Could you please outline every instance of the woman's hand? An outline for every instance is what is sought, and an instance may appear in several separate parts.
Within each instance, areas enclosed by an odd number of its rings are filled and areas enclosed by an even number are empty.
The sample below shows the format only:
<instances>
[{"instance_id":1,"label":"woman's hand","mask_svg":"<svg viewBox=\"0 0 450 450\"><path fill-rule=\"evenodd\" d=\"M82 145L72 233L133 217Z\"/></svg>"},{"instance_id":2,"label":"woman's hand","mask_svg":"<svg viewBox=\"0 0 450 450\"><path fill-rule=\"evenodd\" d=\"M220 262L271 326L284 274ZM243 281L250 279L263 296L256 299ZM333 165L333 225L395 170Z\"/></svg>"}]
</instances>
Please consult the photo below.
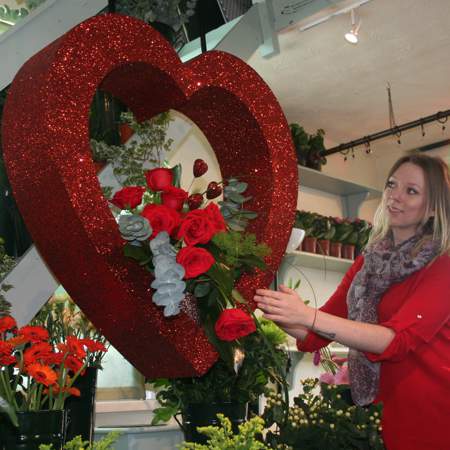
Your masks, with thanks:
<instances>
[{"instance_id":1,"label":"woman's hand","mask_svg":"<svg viewBox=\"0 0 450 450\"><path fill-rule=\"evenodd\" d=\"M258 308L262 310L265 318L273 321L283 328L288 333L296 337L302 337L305 335L306 327L311 326L314 320L315 309L306 306L295 291L280 284L280 290L276 291L261 289L257 290L254 299L257 302ZM295 336L293 333L297 334L298 331L302 336Z\"/></svg>"}]
</instances>

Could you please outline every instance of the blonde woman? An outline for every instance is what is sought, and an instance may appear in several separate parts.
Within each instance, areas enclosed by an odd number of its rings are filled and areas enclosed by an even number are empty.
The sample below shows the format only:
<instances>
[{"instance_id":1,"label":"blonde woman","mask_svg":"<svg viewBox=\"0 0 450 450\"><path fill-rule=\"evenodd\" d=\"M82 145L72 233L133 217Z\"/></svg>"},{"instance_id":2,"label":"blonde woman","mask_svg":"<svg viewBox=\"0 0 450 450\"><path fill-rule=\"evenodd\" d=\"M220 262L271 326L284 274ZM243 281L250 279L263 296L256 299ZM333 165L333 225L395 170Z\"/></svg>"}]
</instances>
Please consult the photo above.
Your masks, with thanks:
<instances>
[{"instance_id":1,"label":"blonde woman","mask_svg":"<svg viewBox=\"0 0 450 450\"><path fill-rule=\"evenodd\" d=\"M271 319L297 339L298 348L302 351L315 351L333 340L349 347L349 363L350 385L354 402L361 405L382 401L384 405L382 424L383 439L388 450L444 450L450 448L448 429L450 425L450 186L448 166L440 159L421 155L411 155L399 159L390 170L381 204L376 213L373 232L366 249L349 270L337 290L324 306L318 310L304 304L295 292L284 286L279 291L257 290L255 300L267 319Z\"/></svg>"}]
</instances>

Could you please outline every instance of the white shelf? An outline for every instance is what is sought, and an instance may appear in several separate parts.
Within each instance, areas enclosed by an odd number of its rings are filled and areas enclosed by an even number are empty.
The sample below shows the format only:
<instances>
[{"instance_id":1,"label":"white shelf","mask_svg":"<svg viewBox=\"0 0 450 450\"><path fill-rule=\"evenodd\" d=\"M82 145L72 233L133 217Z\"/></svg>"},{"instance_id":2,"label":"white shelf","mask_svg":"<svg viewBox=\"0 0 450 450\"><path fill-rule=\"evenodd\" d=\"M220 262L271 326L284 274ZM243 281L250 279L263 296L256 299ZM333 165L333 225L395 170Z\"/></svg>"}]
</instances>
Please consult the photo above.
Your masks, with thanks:
<instances>
[{"instance_id":1,"label":"white shelf","mask_svg":"<svg viewBox=\"0 0 450 450\"><path fill-rule=\"evenodd\" d=\"M382 192L377 188L361 185L343 180L303 166L298 165L299 182L301 186L305 186L333 194L342 196L346 196L363 193L367 193L367 199L372 199L381 197Z\"/></svg>"},{"instance_id":2,"label":"white shelf","mask_svg":"<svg viewBox=\"0 0 450 450\"><path fill-rule=\"evenodd\" d=\"M325 174L319 171L304 167L298 165L299 185L336 195L341 197L343 214L344 217L353 218L358 217L361 204L366 200L380 198L382 193L379 189L350 182Z\"/></svg>"},{"instance_id":3,"label":"white shelf","mask_svg":"<svg viewBox=\"0 0 450 450\"><path fill-rule=\"evenodd\" d=\"M292 251L285 254L285 258L295 260L295 264L300 266L318 269L328 271L334 271L341 272L345 273L355 261L346 259L322 255L299 251Z\"/></svg>"}]
</instances>

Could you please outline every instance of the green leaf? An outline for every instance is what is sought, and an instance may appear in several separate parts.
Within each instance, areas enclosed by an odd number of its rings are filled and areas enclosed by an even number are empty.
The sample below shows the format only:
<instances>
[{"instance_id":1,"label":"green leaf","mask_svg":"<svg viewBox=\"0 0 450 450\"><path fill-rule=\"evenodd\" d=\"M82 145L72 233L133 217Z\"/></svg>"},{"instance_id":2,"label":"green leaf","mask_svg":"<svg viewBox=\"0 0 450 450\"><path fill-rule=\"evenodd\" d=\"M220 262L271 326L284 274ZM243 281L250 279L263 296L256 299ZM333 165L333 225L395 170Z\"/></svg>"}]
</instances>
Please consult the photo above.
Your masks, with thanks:
<instances>
[{"instance_id":1,"label":"green leaf","mask_svg":"<svg viewBox=\"0 0 450 450\"><path fill-rule=\"evenodd\" d=\"M149 252L148 248L147 250L142 246L136 246L129 243L127 243L124 247L124 255L133 259L140 262L145 261L147 261L149 257Z\"/></svg>"},{"instance_id":2,"label":"green leaf","mask_svg":"<svg viewBox=\"0 0 450 450\"><path fill-rule=\"evenodd\" d=\"M0 411L7 414L7 415L12 423L15 427L18 427L18 421L15 410L14 409L10 404L10 403L6 401L3 397L0 397Z\"/></svg>"},{"instance_id":3,"label":"green leaf","mask_svg":"<svg viewBox=\"0 0 450 450\"><path fill-rule=\"evenodd\" d=\"M174 415L178 413L178 405L176 406L167 406L156 408L154 411L154 416L152 420L151 425L156 425L161 422L168 422Z\"/></svg>"},{"instance_id":4,"label":"green leaf","mask_svg":"<svg viewBox=\"0 0 450 450\"><path fill-rule=\"evenodd\" d=\"M199 283L195 286L194 291L194 296L198 298L204 297L205 296L210 292L211 288L210 284L208 283Z\"/></svg>"},{"instance_id":5,"label":"green leaf","mask_svg":"<svg viewBox=\"0 0 450 450\"><path fill-rule=\"evenodd\" d=\"M179 188L180 186L181 176L182 172L182 168L181 164L178 164L171 169L173 174L173 184L174 186Z\"/></svg>"}]
</instances>

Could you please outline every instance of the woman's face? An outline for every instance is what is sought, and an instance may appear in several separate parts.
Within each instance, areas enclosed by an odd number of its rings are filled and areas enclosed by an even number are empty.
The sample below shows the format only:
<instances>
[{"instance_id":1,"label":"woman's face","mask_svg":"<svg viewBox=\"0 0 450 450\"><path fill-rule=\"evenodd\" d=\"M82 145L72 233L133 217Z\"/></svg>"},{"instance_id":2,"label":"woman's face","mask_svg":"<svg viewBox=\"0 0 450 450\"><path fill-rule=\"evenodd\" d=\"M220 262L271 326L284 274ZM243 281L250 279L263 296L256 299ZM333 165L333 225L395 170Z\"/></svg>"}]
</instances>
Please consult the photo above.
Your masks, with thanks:
<instances>
[{"instance_id":1,"label":"woman's face","mask_svg":"<svg viewBox=\"0 0 450 450\"><path fill-rule=\"evenodd\" d=\"M387 182L385 191L386 201L386 208L390 226L393 232L396 243L402 242L415 234L418 228L423 221L427 207L427 195L424 171L417 165L408 162L401 165L393 174Z\"/></svg>"}]
</instances>

